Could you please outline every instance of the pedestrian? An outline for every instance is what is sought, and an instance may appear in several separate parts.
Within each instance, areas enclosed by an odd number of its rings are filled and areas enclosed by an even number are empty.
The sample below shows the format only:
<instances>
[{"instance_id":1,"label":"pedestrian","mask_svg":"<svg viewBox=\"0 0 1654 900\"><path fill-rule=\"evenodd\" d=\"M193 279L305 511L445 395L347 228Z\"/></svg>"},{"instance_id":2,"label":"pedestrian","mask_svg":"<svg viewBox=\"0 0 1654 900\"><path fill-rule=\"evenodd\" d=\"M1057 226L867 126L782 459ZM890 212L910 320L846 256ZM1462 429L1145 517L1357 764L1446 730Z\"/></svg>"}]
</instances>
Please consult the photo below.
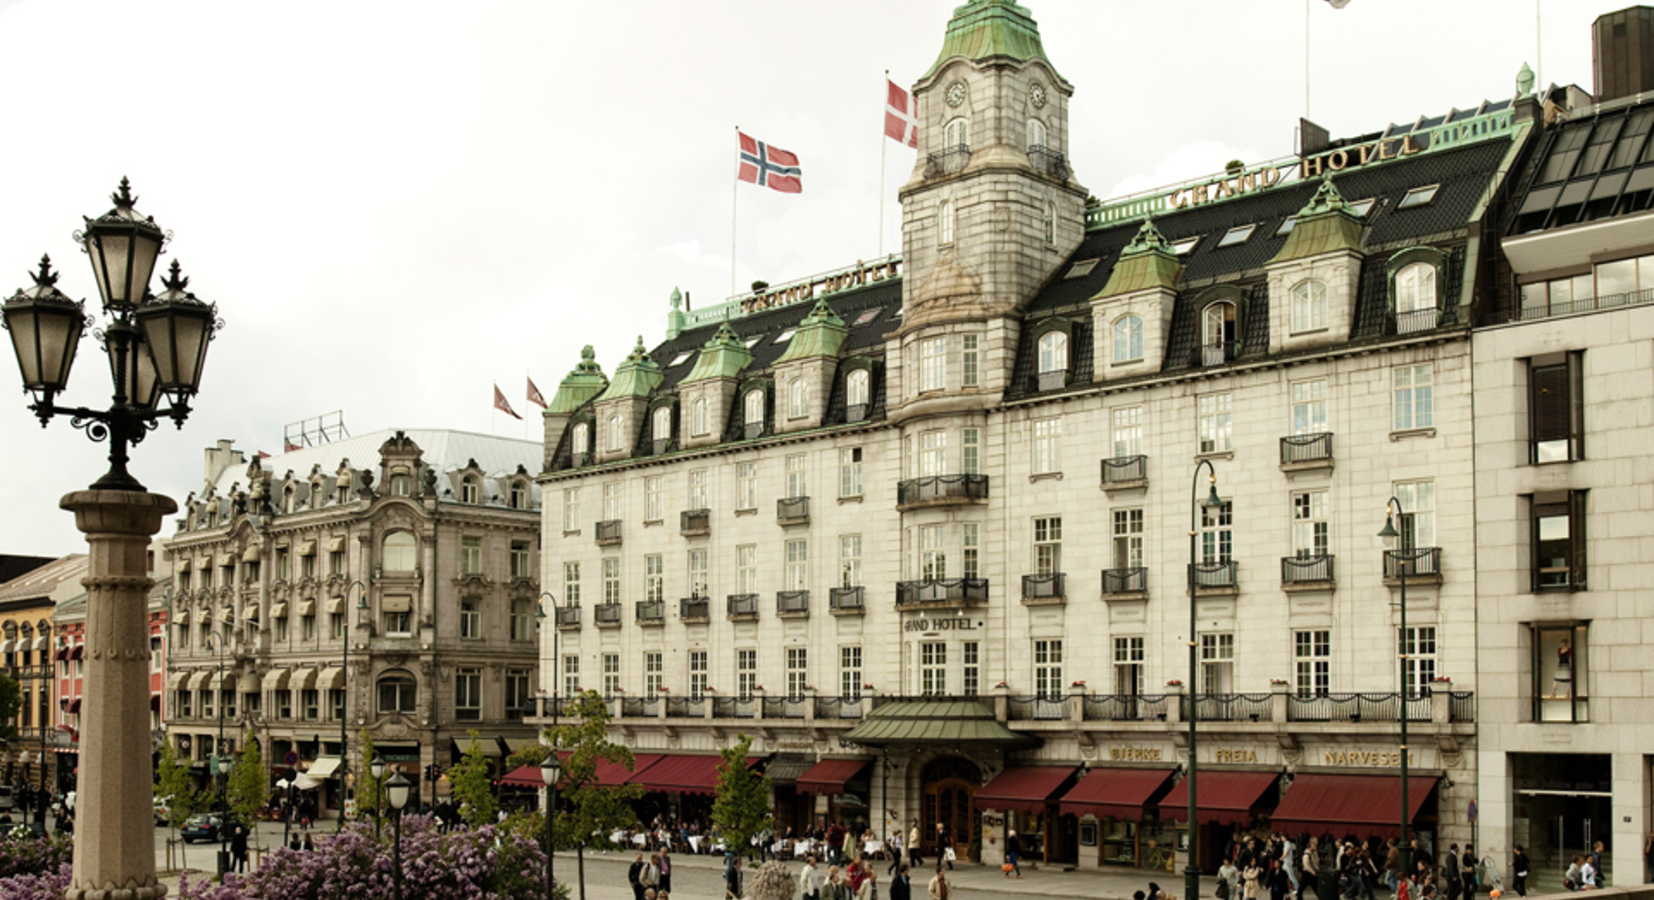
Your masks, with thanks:
<instances>
[{"instance_id":1,"label":"pedestrian","mask_svg":"<svg viewBox=\"0 0 1654 900\"><path fill-rule=\"evenodd\" d=\"M642 882L642 874L644 867L643 856L638 852L628 869L627 878L633 892L634 900L643 900L644 886Z\"/></svg>"},{"instance_id":2,"label":"pedestrian","mask_svg":"<svg viewBox=\"0 0 1654 900\"><path fill-rule=\"evenodd\" d=\"M912 900L910 875L908 865L900 865L897 876L892 880L889 893L890 900Z\"/></svg>"},{"instance_id":3,"label":"pedestrian","mask_svg":"<svg viewBox=\"0 0 1654 900\"><path fill-rule=\"evenodd\" d=\"M1280 859L1281 864L1289 880L1291 893L1296 897L1300 892L1300 880L1297 868L1297 846L1290 835L1282 836L1282 843Z\"/></svg>"},{"instance_id":4,"label":"pedestrian","mask_svg":"<svg viewBox=\"0 0 1654 900\"><path fill-rule=\"evenodd\" d=\"M865 868L865 876L855 894L855 900L877 900L878 896L876 883L877 879L876 871L870 866Z\"/></svg>"},{"instance_id":5,"label":"pedestrian","mask_svg":"<svg viewBox=\"0 0 1654 900\"><path fill-rule=\"evenodd\" d=\"M1392 838L1386 841L1386 852L1383 870L1383 877L1386 884L1394 894L1399 891L1400 868L1400 858L1398 841Z\"/></svg>"},{"instance_id":6,"label":"pedestrian","mask_svg":"<svg viewBox=\"0 0 1654 900\"><path fill-rule=\"evenodd\" d=\"M1604 841L1596 840L1593 844L1591 853L1588 858L1597 875L1597 887L1607 887L1602 867L1602 854L1605 849Z\"/></svg>"},{"instance_id":7,"label":"pedestrian","mask_svg":"<svg viewBox=\"0 0 1654 900\"><path fill-rule=\"evenodd\" d=\"M1268 877L1271 900L1284 900L1295 891L1285 869L1284 864L1277 863L1273 865Z\"/></svg>"},{"instance_id":8,"label":"pedestrian","mask_svg":"<svg viewBox=\"0 0 1654 900\"><path fill-rule=\"evenodd\" d=\"M300 835L297 833L292 833L289 839L288 848L289 849L296 852L302 850L302 844Z\"/></svg>"},{"instance_id":9,"label":"pedestrian","mask_svg":"<svg viewBox=\"0 0 1654 900\"><path fill-rule=\"evenodd\" d=\"M1598 888L1598 873L1590 858L1586 856L1580 870L1579 891L1594 890Z\"/></svg>"},{"instance_id":10,"label":"pedestrian","mask_svg":"<svg viewBox=\"0 0 1654 900\"><path fill-rule=\"evenodd\" d=\"M1577 891L1581 889L1582 879L1583 857L1576 855L1565 872L1563 880L1564 889L1570 891Z\"/></svg>"},{"instance_id":11,"label":"pedestrian","mask_svg":"<svg viewBox=\"0 0 1654 900\"><path fill-rule=\"evenodd\" d=\"M942 860L938 858L934 875L928 884L928 894L929 900L949 900L950 892L950 886L944 873Z\"/></svg>"},{"instance_id":12,"label":"pedestrian","mask_svg":"<svg viewBox=\"0 0 1654 900\"><path fill-rule=\"evenodd\" d=\"M894 877L901 868L903 856L902 851L902 832L899 824L889 835L887 848L891 859L891 865L886 872ZM894 885L891 892L894 893Z\"/></svg>"},{"instance_id":13,"label":"pedestrian","mask_svg":"<svg viewBox=\"0 0 1654 900\"><path fill-rule=\"evenodd\" d=\"M1217 873L1217 883L1214 888L1216 900L1240 900L1239 884L1240 874L1231 859L1224 859Z\"/></svg>"},{"instance_id":14,"label":"pedestrian","mask_svg":"<svg viewBox=\"0 0 1654 900\"><path fill-rule=\"evenodd\" d=\"M664 896L671 891L671 864L669 848L663 847L659 854L659 880L658 884L660 896Z\"/></svg>"},{"instance_id":15,"label":"pedestrian","mask_svg":"<svg viewBox=\"0 0 1654 900\"><path fill-rule=\"evenodd\" d=\"M653 854L644 865L640 873L639 878L646 894L652 889L659 888L659 859L658 854Z\"/></svg>"},{"instance_id":16,"label":"pedestrian","mask_svg":"<svg viewBox=\"0 0 1654 900\"><path fill-rule=\"evenodd\" d=\"M1304 887L1314 886L1318 900L1321 896L1321 889L1319 885L1319 879L1318 838L1309 837L1302 855L1301 866L1300 886L1297 896L1297 900L1303 900Z\"/></svg>"},{"instance_id":17,"label":"pedestrian","mask_svg":"<svg viewBox=\"0 0 1654 900\"><path fill-rule=\"evenodd\" d=\"M1009 878L1013 871L1017 879L1022 879L1019 863L1018 844L1016 832L1012 830L1007 833L1005 863L1002 867L1003 877Z\"/></svg>"},{"instance_id":18,"label":"pedestrian","mask_svg":"<svg viewBox=\"0 0 1654 900\"><path fill-rule=\"evenodd\" d=\"M1462 857L1458 862L1460 870L1461 887L1465 900L1474 900L1478 883L1477 870L1477 859L1472 845L1467 843L1464 848Z\"/></svg>"},{"instance_id":19,"label":"pedestrian","mask_svg":"<svg viewBox=\"0 0 1654 900\"><path fill-rule=\"evenodd\" d=\"M233 864L233 870L239 873L245 873L247 868L248 852L248 838L246 829L238 823L231 838L230 845L231 856Z\"/></svg>"},{"instance_id":20,"label":"pedestrian","mask_svg":"<svg viewBox=\"0 0 1654 900\"><path fill-rule=\"evenodd\" d=\"M1263 873L1255 860L1248 860L1246 867L1242 871L1244 900L1260 900L1261 891L1260 880ZM1151 883L1151 888L1158 888Z\"/></svg>"},{"instance_id":21,"label":"pedestrian","mask_svg":"<svg viewBox=\"0 0 1654 900\"><path fill-rule=\"evenodd\" d=\"M1524 847L1517 844L1514 848L1512 863L1512 870L1514 878L1513 887L1519 897L1527 897L1526 880L1529 873L1530 863ZM1651 835L1651 841L1654 841L1654 835Z\"/></svg>"},{"instance_id":22,"label":"pedestrian","mask_svg":"<svg viewBox=\"0 0 1654 900\"><path fill-rule=\"evenodd\" d=\"M312 852L316 849L313 837L309 831L303 832L302 843L302 849L308 852Z\"/></svg>"},{"instance_id":23,"label":"pedestrian","mask_svg":"<svg viewBox=\"0 0 1654 900\"><path fill-rule=\"evenodd\" d=\"M922 868L923 862L920 853L921 834L917 820L913 820L908 838L907 846L910 866L915 869ZM1651 844L1654 844L1654 833L1650 837ZM1654 861L1654 852L1651 852L1650 858Z\"/></svg>"},{"instance_id":24,"label":"pedestrian","mask_svg":"<svg viewBox=\"0 0 1654 900\"><path fill-rule=\"evenodd\" d=\"M830 866L823 884L820 895L821 900L847 900L847 887L837 866Z\"/></svg>"},{"instance_id":25,"label":"pedestrian","mask_svg":"<svg viewBox=\"0 0 1654 900\"><path fill-rule=\"evenodd\" d=\"M952 872L955 855L947 825L943 822L937 822L937 838L939 861L945 861L948 870Z\"/></svg>"},{"instance_id":26,"label":"pedestrian","mask_svg":"<svg viewBox=\"0 0 1654 900\"><path fill-rule=\"evenodd\" d=\"M815 858L812 854L806 856L799 878L802 900L820 900L821 886L822 881Z\"/></svg>"},{"instance_id":27,"label":"pedestrian","mask_svg":"<svg viewBox=\"0 0 1654 900\"><path fill-rule=\"evenodd\" d=\"M1452 843L1449 847L1447 857L1441 868L1441 873L1445 881L1446 900L1458 900L1462 885L1460 878L1459 851L1457 843Z\"/></svg>"},{"instance_id":28,"label":"pedestrian","mask_svg":"<svg viewBox=\"0 0 1654 900\"><path fill-rule=\"evenodd\" d=\"M726 900L740 900L744 896L742 885L742 862L741 858L736 858L726 874Z\"/></svg>"}]
</instances>

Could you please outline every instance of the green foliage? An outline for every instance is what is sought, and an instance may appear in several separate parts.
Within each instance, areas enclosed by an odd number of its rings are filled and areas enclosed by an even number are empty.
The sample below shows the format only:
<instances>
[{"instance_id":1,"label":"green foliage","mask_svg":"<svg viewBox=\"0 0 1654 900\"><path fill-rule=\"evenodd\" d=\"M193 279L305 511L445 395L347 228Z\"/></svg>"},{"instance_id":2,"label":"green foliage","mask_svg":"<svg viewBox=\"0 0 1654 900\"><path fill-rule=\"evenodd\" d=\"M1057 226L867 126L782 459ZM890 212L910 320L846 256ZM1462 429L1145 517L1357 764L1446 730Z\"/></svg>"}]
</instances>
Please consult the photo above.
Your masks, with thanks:
<instances>
[{"instance_id":1,"label":"green foliage","mask_svg":"<svg viewBox=\"0 0 1654 900\"><path fill-rule=\"evenodd\" d=\"M228 806L238 821L250 824L255 822L258 811L266 805L270 796L269 778L264 766L260 750L253 734L249 732L243 742L243 751L230 773L226 788ZM256 834L256 828L251 830Z\"/></svg>"},{"instance_id":2,"label":"green foliage","mask_svg":"<svg viewBox=\"0 0 1654 900\"><path fill-rule=\"evenodd\" d=\"M0 672L0 738L11 739L16 737L16 722L22 706L21 691L18 681L9 675Z\"/></svg>"},{"instance_id":3,"label":"green foliage","mask_svg":"<svg viewBox=\"0 0 1654 900\"><path fill-rule=\"evenodd\" d=\"M357 818L374 816L380 808L382 800L380 785L372 776L370 765L376 751L371 736L364 728L361 732L362 751L359 755L358 770L355 781L355 791Z\"/></svg>"},{"instance_id":4,"label":"green foliage","mask_svg":"<svg viewBox=\"0 0 1654 900\"><path fill-rule=\"evenodd\" d=\"M719 768L719 780L712 812L713 823L722 831L727 846L743 857L749 855L752 849L751 838L772 824L773 816L770 806L770 782L768 777L754 772L747 764L752 739L743 733L736 744L721 750L722 762Z\"/></svg>"},{"instance_id":5,"label":"green foliage","mask_svg":"<svg viewBox=\"0 0 1654 900\"><path fill-rule=\"evenodd\" d=\"M502 767L503 772L509 773L524 766L540 766L546 758L549 748L542 744L526 744L507 758Z\"/></svg>"},{"instance_id":6,"label":"green foliage","mask_svg":"<svg viewBox=\"0 0 1654 900\"><path fill-rule=\"evenodd\" d=\"M180 764L170 743L163 742L154 793L169 804L168 824L175 829L179 828L199 810L206 807L210 800L194 790L188 764Z\"/></svg>"},{"instance_id":7,"label":"green foliage","mask_svg":"<svg viewBox=\"0 0 1654 900\"><path fill-rule=\"evenodd\" d=\"M465 822L473 827L495 823L497 807L490 776L489 762L482 750L476 730L468 731L470 740L461 762L452 767L449 773L452 795L460 805L460 813Z\"/></svg>"},{"instance_id":8,"label":"green foliage","mask_svg":"<svg viewBox=\"0 0 1654 900\"><path fill-rule=\"evenodd\" d=\"M599 787L593 783L598 765L605 760L634 770L635 760L630 750L608 739L609 714L607 705L596 691L587 691L578 698L572 716L576 723L560 725L550 733L555 748L570 753L563 763L563 776L558 795L559 812L554 830L554 841L559 848L579 847L589 845L604 849L615 848L608 836L616 830L636 826L638 822L632 803L644 794L639 786Z\"/></svg>"}]
</instances>

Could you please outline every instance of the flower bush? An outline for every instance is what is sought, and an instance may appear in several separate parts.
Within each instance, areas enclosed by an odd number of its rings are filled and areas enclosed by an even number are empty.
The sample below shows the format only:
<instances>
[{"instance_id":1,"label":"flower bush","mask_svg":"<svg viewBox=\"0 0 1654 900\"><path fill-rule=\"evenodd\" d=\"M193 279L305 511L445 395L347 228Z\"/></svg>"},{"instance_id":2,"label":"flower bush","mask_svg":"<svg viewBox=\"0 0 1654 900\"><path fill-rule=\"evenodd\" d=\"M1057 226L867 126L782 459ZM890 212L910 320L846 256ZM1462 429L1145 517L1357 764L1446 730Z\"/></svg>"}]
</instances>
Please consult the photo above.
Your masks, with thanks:
<instances>
[{"instance_id":1,"label":"flower bush","mask_svg":"<svg viewBox=\"0 0 1654 900\"><path fill-rule=\"evenodd\" d=\"M68 836L44 837L29 836L27 831L20 827L5 839L0 841L0 879L9 879L19 876L37 876L55 871L68 865L72 858L72 841Z\"/></svg>"},{"instance_id":2,"label":"flower bush","mask_svg":"<svg viewBox=\"0 0 1654 900\"><path fill-rule=\"evenodd\" d=\"M492 826L438 833L432 817L407 816L403 819L401 849L403 896L431 900L496 900L543 896L545 856L540 846L526 835L501 831ZM394 895L393 829L385 828L381 839L375 839L370 822L349 825L339 836L320 841L314 851L275 850L258 871L245 875L226 874L222 882L182 879L177 896L182 900L327 900L348 896L354 900L390 900ZM557 897L568 898L566 885L556 885Z\"/></svg>"},{"instance_id":3,"label":"flower bush","mask_svg":"<svg viewBox=\"0 0 1654 900\"><path fill-rule=\"evenodd\" d=\"M71 881L71 866L66 860L54 870L44 870L33 873L19 873L0 879L0 900L60 900Z\"/></svg>"}]
</instances>

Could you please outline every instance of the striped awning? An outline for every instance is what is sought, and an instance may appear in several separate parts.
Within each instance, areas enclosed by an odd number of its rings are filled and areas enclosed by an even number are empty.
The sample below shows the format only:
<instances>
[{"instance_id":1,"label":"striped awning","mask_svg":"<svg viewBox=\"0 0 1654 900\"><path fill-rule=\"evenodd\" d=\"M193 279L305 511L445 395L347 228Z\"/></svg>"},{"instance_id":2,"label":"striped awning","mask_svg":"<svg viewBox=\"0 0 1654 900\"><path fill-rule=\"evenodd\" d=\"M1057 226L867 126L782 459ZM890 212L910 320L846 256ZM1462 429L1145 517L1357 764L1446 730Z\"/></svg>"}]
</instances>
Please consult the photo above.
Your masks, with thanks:
<instances>
[{"instance_id":1,"label":"striped awning","mask_svg":"<svg viewBox=\"0 0 1654 900\"><path fill-rule=\"evenodd\" d=\"M262 691L272 691L286 688L292 675L292 670L284 668L275 668L266 672L262 678L260 687Z\"/></svg>"},{"instance_id":2,"label":"striped awning","mask_svg":"<svg viewBox=\"0 0 1654 900\"><path fill-rule=\"evenodd\" d=\"M11 639L0 641L0 654L13 652L16 646L17 642Z\"/></svg>"},{"instance_id":3,"label":"striped awning","mask_svg":"<svg viewBox=\"0 0 1654 900\"><path fill-rule=\"evenodd\" d=\"M307 540L299 546L298 556L303 557L315 556L317 545L315 540Z\"/></svg>"},{"instance_id":4,"label":"striped awning","mask_svg":"<svg viewBox=\"0 0 1654 900\"><path fill-rule=\"evenodd\" d=\"M327 548L329 553L337 553L345 551L346 538L343 536L335 536L328 541Z\"/></svg>"},{"instance_id":5,"label":"striped awning","mask_svg":"<svg viewBox=\"0 0 1654 900\"><path fill-rule=\"evenodd\" d=\"M293 690L303 690L315 688L319 670L314 668L298 669L294 674L291 686Z\"/></svg>"},{"instance_id":6,"label":"striped awning","mask_svg":"<svg viewBox=\"0 0 1654 900\"><path fill-rule=\"evenodd\" d=\"M33 649L37 651L44 651L48 649L49 645L49 638L44 634L39 636L34 640Z\"/></svg>"},{"instance_id":7,"label":"striped awning","mask_svg":"<svg viewBox=\"0 0 1654 900\"><path fill-rule=\"evenodd\" d=\"M241 556L242 561L249 562L255 562L259 560L261 553L260 548L256 545L249 545L243 552Z\"/></svg>"},{"instance_id":8,"label":"striped awning","mask_svg":"<svg viewBox=\"0 0 1654 900\"><path fill-rule=\"evenodd\" d=\"M271 617L274 619L285 618L288 613L288 605L286 601L281 601L274 604L272 608L272 613Z\"/></svg>"},{"instance_id":9,"label":"striped awning","mask_svg":"<svg viewBox=\"0 0 1654 900\"><path fill-rule=\"evenodd\" d=\"M341 690L345 688L346 674L345 669L337 667L328 667L321 670L316 680L317 688L323 690Z\"/></svg>"}]
</instances>

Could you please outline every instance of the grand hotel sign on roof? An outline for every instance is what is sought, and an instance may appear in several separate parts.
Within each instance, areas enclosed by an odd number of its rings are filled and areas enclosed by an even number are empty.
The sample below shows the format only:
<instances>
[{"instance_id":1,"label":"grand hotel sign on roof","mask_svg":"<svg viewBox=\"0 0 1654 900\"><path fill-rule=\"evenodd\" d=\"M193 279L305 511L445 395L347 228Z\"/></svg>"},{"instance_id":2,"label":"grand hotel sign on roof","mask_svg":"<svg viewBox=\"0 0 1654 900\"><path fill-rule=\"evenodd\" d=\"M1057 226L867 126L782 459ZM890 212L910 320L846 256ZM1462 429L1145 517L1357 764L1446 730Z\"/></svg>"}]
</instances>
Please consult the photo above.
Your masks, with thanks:
<instances>
[{"instance_id":1,"label":"grand hotel sign on roof","mask_svg":"<svg viewBox=\"0 0 1654 900\"><path fill-rule=\"evenodd\" d=\"M886 260L869 265L859 261L853 266L793 282L744 298L740 301L742 313L749 313L786 305L859 286L870 284L896 276L900 269L900 258L893 256Z\"/></svg>"},{"instance_id":2,"label":"grand hotel sign on roof","mask_svg":"<svg viewBox=\"0 0 1654 900\"><path fill-rule=\"evenodd\" d=\"M1272 164L1231 173L1202 182L1178 187L1165 195L1171 208L1178 209L1267 189L1286 182L1300 181L1374 162L1380 162L1420 152L1423 148L1410 133L1399 137L1339 148L1318 155L1302 157L1296 165Z\"/></svg>"}]
</instances>

